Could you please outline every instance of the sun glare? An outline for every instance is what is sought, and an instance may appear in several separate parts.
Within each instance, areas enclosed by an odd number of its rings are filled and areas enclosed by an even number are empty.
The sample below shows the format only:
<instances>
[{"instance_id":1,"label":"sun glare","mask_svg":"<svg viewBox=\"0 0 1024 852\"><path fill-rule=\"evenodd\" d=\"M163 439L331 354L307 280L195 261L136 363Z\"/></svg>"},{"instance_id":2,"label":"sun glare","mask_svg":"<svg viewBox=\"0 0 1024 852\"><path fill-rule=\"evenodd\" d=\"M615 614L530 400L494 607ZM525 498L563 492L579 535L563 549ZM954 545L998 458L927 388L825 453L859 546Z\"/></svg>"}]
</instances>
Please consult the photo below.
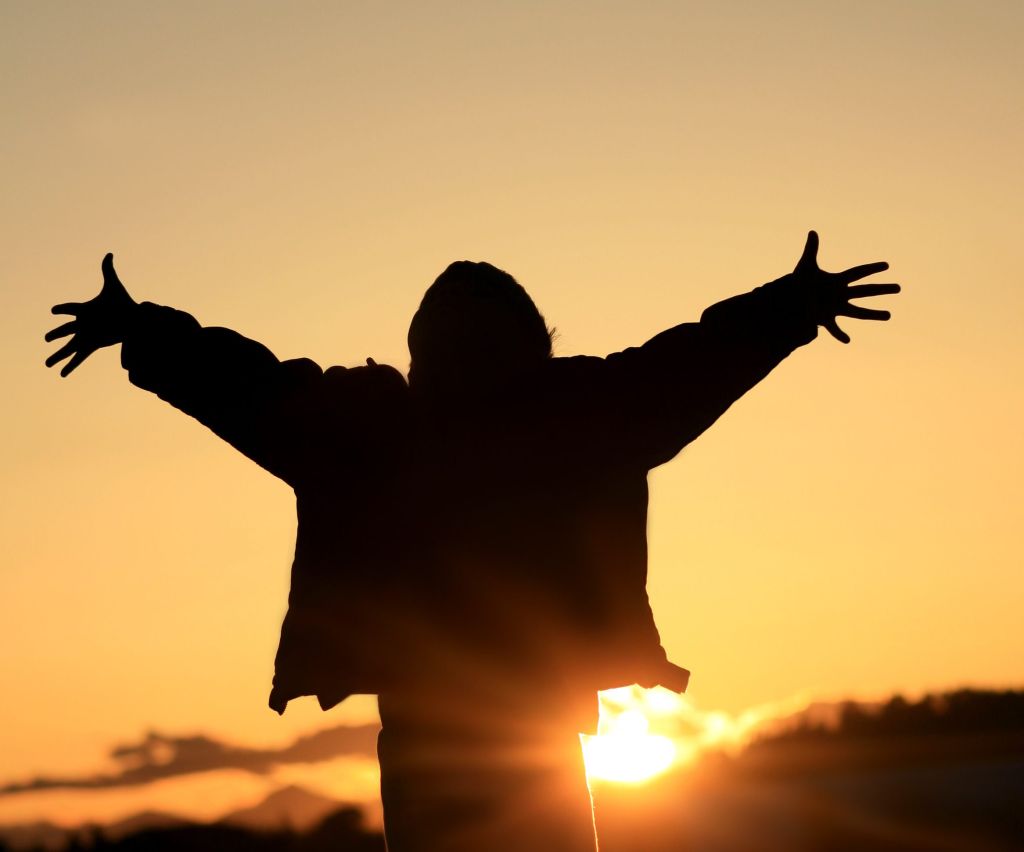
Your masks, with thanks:
<instances>
[{"instance_id":1,"label":"sun glare","mask_svg":"<svg viewBox=\"0 0 1024 852\"><path fill-rule=\"evenodd\" d=\"M666 771L680 758L680 744L670 737L652 730L652 721L678 713L681 698L664 690L653 691L627 688L602 693L600 722L597 735L583 737L583 747L588 776L599 780L633 784L644 782Z\"/></svg>"},{"instance_id":2,"label":"sun glare","mask_svg":"<svg viewBox=\"0 0 1024 852\"><path fill-rule=\"evenodd\" d=\"M669 768L675 760L677 751L675 743L667 737L650 733L648 719L638 711L627 711L616 716L610 721L608 730L584 739L584 756L589 777L623 783L639 783L654 777Z\"/></svg>"},{"instance_id":3,"label":"sun glare","mask_svg":"<svg viewBox=\"0 0 1024 852\"><path fill-rule=\"evenodd\" d=\"M687 698L661 688L649 689L634 686L601 692L600 720L597 735L582 737L588 777L595 780L632 784L643 783L674 767L692 764L702 752L713 750L735 751L743 746L757 729L768 720L788 715L800 709L807 702L803 697L751 709L737 717L722 712L697 710Z\"/></svg>"}]
</instances>

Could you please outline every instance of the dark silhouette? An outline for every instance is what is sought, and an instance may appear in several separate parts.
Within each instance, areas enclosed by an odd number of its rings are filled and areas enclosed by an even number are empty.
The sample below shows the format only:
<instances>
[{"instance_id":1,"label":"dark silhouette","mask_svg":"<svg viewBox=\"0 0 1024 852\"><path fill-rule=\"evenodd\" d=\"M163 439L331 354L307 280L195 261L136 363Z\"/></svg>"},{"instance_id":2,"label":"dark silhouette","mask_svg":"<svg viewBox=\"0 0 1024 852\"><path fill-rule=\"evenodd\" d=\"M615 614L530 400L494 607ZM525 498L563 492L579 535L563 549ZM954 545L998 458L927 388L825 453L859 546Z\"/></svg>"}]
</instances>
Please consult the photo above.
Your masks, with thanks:
<instances>
[{"instance_id":1,"label":"dark silhouette","mask_svg":"<svg viewBox=\"0 0 1024 852\"><path fill-rule=\"evenodd\" d=\"M672 458L796 348L815 339L819 324L846 343L835 317L885 320L889 313L852 305L851 299L899 292L897 284L851 284L888 266L877 262L830 274L817 266L818 236L812 231L794 273L707 309L699 322L672 327L641 346L605 357L553 358L547 326L526 292L507 274L486 263L454 262L429 289L410 326L410 378L369 358L366 367L322 369L310 360L279 361L267 348L224 328L203 328L188 314L131 299L105 256L103 289L92 301L55 306L76 319L48 333L47 340L73 336L46 364L67 360L65 376L98 348L119 343L130 380L186 412L296 490L298 533L288 612L284 620L270 705L280 713L295 696L315 695L325 709L354 693L378 694L383 727L379 742L386 835L392 852L417 849L594 849L592 815L577 733L596 726L596 690L631 684L685 690L689 673L665 659L646 594L647 471Z\"/></svg>"}]
</instances>

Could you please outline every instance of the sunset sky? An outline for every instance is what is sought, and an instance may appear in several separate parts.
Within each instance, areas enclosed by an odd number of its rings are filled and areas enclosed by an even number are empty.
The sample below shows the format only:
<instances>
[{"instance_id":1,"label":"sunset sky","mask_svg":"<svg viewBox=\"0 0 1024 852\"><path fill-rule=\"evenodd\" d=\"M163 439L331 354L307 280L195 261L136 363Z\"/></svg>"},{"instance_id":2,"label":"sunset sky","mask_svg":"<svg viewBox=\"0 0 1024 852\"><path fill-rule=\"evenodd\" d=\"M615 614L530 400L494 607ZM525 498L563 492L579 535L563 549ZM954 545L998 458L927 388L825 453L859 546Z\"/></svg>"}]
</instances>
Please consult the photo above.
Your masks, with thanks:
<instances>
[{"instance_id":1,"label":"sunset sky","mask_svg":"<svg viewBox=\"0 0 1024 852\"><path fill-rule=\"evenodd\" d=\"M244 745L279 745L320 726L373 719L373 700L357 699L325 715L308 699L279 718L265 707L296 529L292 492L197 424L128 383L114 350L101 351L66 381L44 367L51 304L94 296L107 250L133 296L190 310L206 325L226 325L265 343L281 357L310 356L325 366L375 360L407 367L406 327L424 289L452 259L488 260L516 275L557 330L556 355L605 354L640 342L715 302L791 271L810 227L820 231L825 269L885 259L905 292L883 300L895 315L889 324L845 322L850 347L824 336L795 354L677 459L652 475L649 590L669 657L694 670L690 697L697 707L734 713L771 702L1024 683L1024 575L1021 555L1024 401L1024 183L1020 160L1024 145L1024 5L1016 1L715 2L71 3L0 3L3 307L0 313L0 380L4 389L0 589L0 780L96 771L111 746L150 731L208 734ZM0 799L0 822L86 805ZM174 795L198 812L217 799L197 778Z\"/></svg>"}]
</instances>

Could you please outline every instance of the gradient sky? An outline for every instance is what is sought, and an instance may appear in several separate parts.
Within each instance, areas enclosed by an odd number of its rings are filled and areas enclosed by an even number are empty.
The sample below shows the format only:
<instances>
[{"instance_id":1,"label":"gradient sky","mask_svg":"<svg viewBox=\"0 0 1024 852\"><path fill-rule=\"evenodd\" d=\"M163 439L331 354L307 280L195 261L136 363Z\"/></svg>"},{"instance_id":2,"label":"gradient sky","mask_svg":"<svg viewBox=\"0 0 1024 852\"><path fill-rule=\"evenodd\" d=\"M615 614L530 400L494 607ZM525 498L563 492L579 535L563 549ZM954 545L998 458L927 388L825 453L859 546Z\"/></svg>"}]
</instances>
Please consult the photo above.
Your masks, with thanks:
<instances>
[{"instance_id":1,"label":"gradient sky","mask_svg":"<svg viewBox=\"0 0 1024 852\"><path fill-rule=\"evenodd\" d=\"M235 741L280 743L319 724L373 715L372 701L356 701L324 718L313 702L297 702L281 720L265 707L295 532L291 491L162 402L129 385L113 350L101 352L65 381L43 367L52 303L94 296L107 250L134 297L176 306L265 342L281 357L310 356L325 365L375 359L406 367L405 328L425 287L453 259L489 260L516 275L559 331L555 354L610 353L698 315L706 305L791 271L810 227L820 231L825 269L885 258L905 293L885 300L895 317L889 324L845 323L854 340L847 348L825 336L797 353L676 460L652 475L650 592L669 656L693 669L692 697L703 707L733 711L798 694L833 696L1024 682L1024 577L1020 552L1024 362L1022 270L1024 6L1015 0L812 2L221 3L7 2L0 4L3 296L0 324L0 381L4 389L0 590L0 769L5 778L94 768L109 745L147 730L206 731Z\"/></svg>"}]
</instances>

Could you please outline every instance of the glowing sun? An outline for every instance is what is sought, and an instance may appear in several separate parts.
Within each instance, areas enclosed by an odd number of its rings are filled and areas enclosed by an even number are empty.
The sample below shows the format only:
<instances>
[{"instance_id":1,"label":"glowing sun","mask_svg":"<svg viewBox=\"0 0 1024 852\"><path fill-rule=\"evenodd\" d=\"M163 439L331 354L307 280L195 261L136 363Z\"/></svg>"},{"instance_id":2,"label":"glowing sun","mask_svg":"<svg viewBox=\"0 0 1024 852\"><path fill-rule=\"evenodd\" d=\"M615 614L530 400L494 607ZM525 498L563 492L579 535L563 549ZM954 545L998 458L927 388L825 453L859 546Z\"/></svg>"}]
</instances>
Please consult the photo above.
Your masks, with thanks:
<instances>
[{"instance_id":1,"label":"glowing sun","mask_svg":"<svg viewBox=\"0 0 1024 852\"><path fill-rule=\"evenodd\" d=\"M721 712L699 711L685 697L661 688L645 689L635 686L600 692L600 718L597 735L581 737L588 777L593 780L634 784L643 783L670 769L692 765L702 753L711 750L731 752L743 746L766 720L791 715L807 703L800 698L750 709L737 717Z\"/></svg>"},{"instance_id":2,"label":"glowing sun","mask_svg":"<svg viewBox=\"0 0 1024 852\"><path fill-rule=\"evenodd\" d=\"M597 735L583 737L583 748L588 777L594 780L633 784L643 783L676 765L687 763L693 756L694 746L678 736L681 714L689 712L689 707L681 696L663 689L647 690L634 686L602 692L600 720Z\"/></svg>"},{"instance_id":3,"label":"glowing sun","mask_svg":"<svg viewBox=\"0 0 1024 852\"><path fill-rule=\"evenodd\" d=\"M583 748L588 776L596 779L626 783L641 783L663 772L673 764L677 753L676 744L667 737L650 733L647 717L640 710L627 710L602 721L602 729L596 736L584 737Z\"/></svg>"}]
</instances>

